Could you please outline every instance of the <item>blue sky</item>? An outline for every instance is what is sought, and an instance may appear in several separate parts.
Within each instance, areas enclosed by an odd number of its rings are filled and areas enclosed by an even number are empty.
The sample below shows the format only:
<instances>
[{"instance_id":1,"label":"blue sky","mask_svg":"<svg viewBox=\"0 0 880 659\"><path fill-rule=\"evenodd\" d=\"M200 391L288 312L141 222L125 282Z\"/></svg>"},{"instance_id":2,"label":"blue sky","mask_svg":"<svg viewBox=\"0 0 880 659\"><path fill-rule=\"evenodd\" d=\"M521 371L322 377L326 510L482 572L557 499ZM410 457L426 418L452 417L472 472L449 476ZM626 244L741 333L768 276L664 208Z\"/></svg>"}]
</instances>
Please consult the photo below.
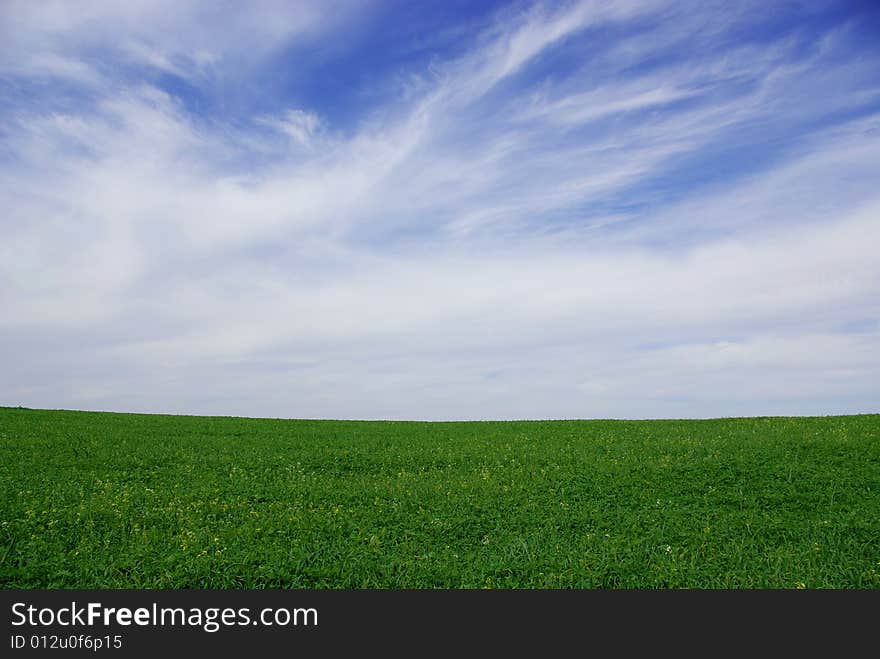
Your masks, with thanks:
<instances>
[{"instance_id":1,"label":"blue sky","mask_svg":"<svg viewBox=\"0 0 880 659\"><path fill-rule=\"evenodd\" d=\"M285 417L422 419L691 417L879 412L880 377L880 7L870 2L140 2L12 2L0 6L0 404L37 407Z\"/></svg>"}]
</instances>

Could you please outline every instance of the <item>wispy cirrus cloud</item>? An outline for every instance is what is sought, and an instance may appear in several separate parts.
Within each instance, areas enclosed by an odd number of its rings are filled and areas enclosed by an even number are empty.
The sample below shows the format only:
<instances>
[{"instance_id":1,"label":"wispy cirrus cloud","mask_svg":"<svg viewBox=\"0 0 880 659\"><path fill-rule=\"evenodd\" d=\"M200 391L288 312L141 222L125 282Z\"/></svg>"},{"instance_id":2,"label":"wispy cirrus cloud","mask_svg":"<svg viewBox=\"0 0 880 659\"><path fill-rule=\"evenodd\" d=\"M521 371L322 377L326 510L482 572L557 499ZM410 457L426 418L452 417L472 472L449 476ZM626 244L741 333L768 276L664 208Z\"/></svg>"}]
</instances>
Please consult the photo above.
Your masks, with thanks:
<instances>
[{"instance_id":1,"label":"wispy cirrus cloud","mask_svg":"<svg viewBox=\"0 0 880 659\"><path fill-rule=\"evenodd\" d=\"M880 154L880 51L861 27L857 8L787 7L769 16L744 7L587 2L509 5L472 16L436 15L433 51L400 61L373 61L364 49L375 26L399 16L393 6L258 3L247 9L188 2L171 18L157 4L88 3L80 14L65 3L9 4L1 11L5 45L0 51L2 138L0 293L4 370L0 378L0 400L8 404L132 410L364 418L623 417L876 411L880 269L871 248L880 236L880 181L873 165ZM387 90L378 101L363 87L332 83L355 72Z\"/></svg>"},{"instance_id":2,"label":"wispy cirrus cloud","mask_svg":"<svg viewBox=\"0 0 880 659\"><path fill-rule=\"evenodd\" d=\"M29 63L41 57L66 58L68 62L86 61L102 69L113 70L125 65L137 65L172 74L197 75L214 65L235 68L243 62L253 62L296 40L322 36L327 30L344 22L351 3L282 2L273 0L259 0L244 7L234 2L213 3L200 1L183 2L135 0L123 3L102 0L74 3L57 0L35 3L24 0L9 0L0 11L0 25L4 44L0 49L0 62L7 73L31 74L33 70Z\"/></svg>"}]
</instances>

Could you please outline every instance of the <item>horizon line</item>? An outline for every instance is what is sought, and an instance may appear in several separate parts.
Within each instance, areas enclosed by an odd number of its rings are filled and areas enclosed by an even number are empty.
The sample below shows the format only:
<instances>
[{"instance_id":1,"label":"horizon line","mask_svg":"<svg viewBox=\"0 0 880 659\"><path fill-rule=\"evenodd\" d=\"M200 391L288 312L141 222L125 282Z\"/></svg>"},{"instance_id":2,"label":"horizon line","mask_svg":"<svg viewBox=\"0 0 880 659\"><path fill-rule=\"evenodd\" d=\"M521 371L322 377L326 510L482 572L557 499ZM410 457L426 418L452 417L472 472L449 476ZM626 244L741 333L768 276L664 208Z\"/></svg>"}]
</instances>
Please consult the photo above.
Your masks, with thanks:
<instances>
[{"instance_id":1,"label":"horizon line","mask_svg":"<svg viewBox=\"0 0 880 659\"><path fill-rule=\"evenodd\" d=\"M144 412L55 408L35 408L24 406L0 405L0 410L20 410L36 412L64 412L90 414L109 414L135 416L166 416L191 418L234 419L276 421L341 422L374 423L429 423L433 424L454 423L529 423L552 422L600 422L604 421L627 422L672 421L714 421L760 419L808 419L847 418L863 416L880 416L880 412L860 412L848 414L782 415L754 415L706 417L652 417L636 418L602 417L517 418L505 419L393 419L389 418L375 419L349 418L275 417L248 416L225 414L206 414L159 412Z\"/></svg>"}]
</instances>

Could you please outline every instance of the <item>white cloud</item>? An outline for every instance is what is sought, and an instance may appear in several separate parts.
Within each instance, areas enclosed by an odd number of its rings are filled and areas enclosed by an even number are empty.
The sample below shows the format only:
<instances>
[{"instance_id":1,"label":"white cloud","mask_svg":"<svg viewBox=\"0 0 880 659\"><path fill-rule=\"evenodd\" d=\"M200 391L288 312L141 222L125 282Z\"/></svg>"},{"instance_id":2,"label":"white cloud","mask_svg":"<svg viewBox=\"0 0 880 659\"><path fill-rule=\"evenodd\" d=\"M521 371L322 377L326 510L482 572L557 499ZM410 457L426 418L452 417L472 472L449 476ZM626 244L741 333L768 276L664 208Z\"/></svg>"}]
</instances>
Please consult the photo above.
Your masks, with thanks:
<instances>
[{"instance_id":1,"label":"white cloud","mask_svg":"<svg viewBox=\"0 0 880 659\"><path fill-rule=\"evenodd\" d=\"M293 141L302 146L310 146L322 127L322 121L317 114L301 109L290 109L285 112L281 118L263 117L260 122L290 137Z\"/></svg>"},{"instance_id":2,"label":"white cloud","mask_svg":"<svg viewBox=\"0 0 880 659\"><path fill-rule=\"evenodd\" d=\"M793 66L794 41L710 52L610 81L580 65L570 77L522 82L540 58L588 31L632 22L655 25L648 40L623 39L594 55L602 63L613 53L618 73L684 39L707 21L701 10L672 23L657 19L671 10L651 4L591 3L507 12L463 56L435 67L415 93L388 102L343 130L312 110L296 107L230 124L193 116L179 99L143 80L116 77L85 59L83 45L106 44L145 66L197 79L232 59L267 53L332 22L317 5L259 5L240 28L200 3L190 4L170 23L157 4L93 3L80 15L64 3L14 5L22 32L0 52L0 75L50 76L89 88L90 102L80 106L22 106L10 115L3 143L14 160L1 163L0 336L5 346L0 402L8 404L287 416L431 418L655 416L862 411L877 393L880 270L874 247L880 240L880 188L873 164L880 156L877 116L863 111L874 96L857 82L869 64L840 58L834 38ZM698 158L784 124L832 116L843 108L855 115L799 134L758 172L718 180L668 200L655 183L691 157ZM805 104L811 81L830 92ZM844 329L852 322L870 328L858 334Z\"/></svg>"},{"instance_id":3,"label":"white cloud","mask_svg":"<svg viewBox=\"0 0 880 659\"><path fill-rule=\"evenodd\" d=\"M129 0L122 2L107 0L91 0L87 2L8 0L0 10L0 65L6 71L13 70L23 54L37 53L37 57L51 57L53 53L65 53L71 56L88 57L90 49L110 50L103 65L120 55L131 62L178 75L200 75L207 68L223 61L228 68L264 57L292 40L314 37L347 18L351 4L303 1L292 3L275 0L259 0L249 3L164 0ZM23 67L21 73L28 75L33 68Z\"/></svg>"}]
</instances>

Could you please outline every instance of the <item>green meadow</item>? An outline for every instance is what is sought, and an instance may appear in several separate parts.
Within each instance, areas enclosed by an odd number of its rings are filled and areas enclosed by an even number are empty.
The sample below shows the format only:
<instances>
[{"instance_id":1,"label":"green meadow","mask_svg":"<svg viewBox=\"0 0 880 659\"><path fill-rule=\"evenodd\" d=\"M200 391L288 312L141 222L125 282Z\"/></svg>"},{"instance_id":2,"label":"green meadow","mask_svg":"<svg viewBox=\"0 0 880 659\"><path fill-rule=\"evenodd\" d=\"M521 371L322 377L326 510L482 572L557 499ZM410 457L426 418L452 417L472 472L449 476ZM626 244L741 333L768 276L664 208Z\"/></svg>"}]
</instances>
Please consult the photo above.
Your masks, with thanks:
<instances>
[{"instance_id":1,"label":"green meadow","mask_svg":"<svg viewBox=\"0 0 880 659\"><path fill-rule=\"evenodd\" d=\"M702 420L481 422L430 423L285 420L0 409L0 588L880 588L880 415Z\"/></svg>"}]
</instances>

